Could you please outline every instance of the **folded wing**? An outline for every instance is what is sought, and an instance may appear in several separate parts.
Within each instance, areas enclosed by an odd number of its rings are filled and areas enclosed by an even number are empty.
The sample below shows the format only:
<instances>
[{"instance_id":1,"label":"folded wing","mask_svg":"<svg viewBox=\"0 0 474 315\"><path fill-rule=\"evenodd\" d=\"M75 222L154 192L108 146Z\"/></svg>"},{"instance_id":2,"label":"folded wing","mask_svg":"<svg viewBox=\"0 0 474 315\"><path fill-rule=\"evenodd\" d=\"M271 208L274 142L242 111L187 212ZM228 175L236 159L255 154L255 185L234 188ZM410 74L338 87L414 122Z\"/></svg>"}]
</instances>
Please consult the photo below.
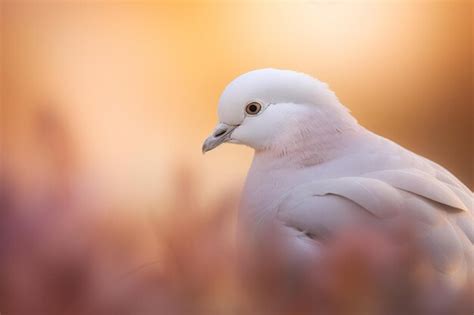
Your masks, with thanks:
<instances>
[{"instance_id":1,"label":"folded wing","mask_svg":"<svg viewBox=\"0 0 474 315\"><path fill-rule=\"evenodd\" d=\"M316 239L323 240L345 227L359 225L389 226L403 220L414 225L419 236L420 242L430 256L433 266L441 273L456 283L460 283L467 278L467 273L471 272L474 264L474 220L472 212L473 202L473 195L461 187L457 187L454 182L448 183L439 179L434 176L416 169L399 169L367 173L356 177L345 177L316 181L301 185L291 190L279 205L278 217L284 224Z\"/></svg>"}]
</instances>

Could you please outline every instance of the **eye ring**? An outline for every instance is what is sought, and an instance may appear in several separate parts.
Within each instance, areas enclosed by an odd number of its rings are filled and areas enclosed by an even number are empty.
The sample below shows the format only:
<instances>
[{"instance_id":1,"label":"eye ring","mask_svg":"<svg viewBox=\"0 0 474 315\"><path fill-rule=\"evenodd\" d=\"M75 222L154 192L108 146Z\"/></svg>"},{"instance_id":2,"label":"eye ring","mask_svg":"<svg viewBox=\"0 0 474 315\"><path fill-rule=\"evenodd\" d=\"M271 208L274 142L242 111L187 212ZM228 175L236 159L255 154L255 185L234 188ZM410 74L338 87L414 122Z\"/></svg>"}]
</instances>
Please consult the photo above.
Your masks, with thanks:
<instances>
[{"instance_id":1,"label":"eye ring","mask_svg":"<svg viewBox=\"0 0 474 315\"><path fill-rule=\"evenodd\" d=\"M260 103L253 101L255 102L251 102L245 106L245 112L249 115L254 115L258 114L261 110L262 109L262 105Z\"/></svg>"}]
</instances>

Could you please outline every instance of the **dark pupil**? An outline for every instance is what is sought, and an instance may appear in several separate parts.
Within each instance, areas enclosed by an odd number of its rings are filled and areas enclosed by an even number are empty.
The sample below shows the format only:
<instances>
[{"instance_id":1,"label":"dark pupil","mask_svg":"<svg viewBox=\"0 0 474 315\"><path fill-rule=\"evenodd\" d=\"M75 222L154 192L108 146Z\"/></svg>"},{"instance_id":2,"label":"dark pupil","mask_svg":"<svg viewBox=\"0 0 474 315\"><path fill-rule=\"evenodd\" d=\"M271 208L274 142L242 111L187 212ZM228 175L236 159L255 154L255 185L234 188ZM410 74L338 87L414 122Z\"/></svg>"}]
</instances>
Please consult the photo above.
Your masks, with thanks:
<instances>
[{"instance_id":1,"label":"dark pupil","mask_svg":"<svg viewBox=\"0 0 474 315\"><path fill-rule=\"evenodd\" d=\"M253 104L249 106L249 111L252 112L256 112L258 109L256 105Z\"/></svg>"}]
</instances>

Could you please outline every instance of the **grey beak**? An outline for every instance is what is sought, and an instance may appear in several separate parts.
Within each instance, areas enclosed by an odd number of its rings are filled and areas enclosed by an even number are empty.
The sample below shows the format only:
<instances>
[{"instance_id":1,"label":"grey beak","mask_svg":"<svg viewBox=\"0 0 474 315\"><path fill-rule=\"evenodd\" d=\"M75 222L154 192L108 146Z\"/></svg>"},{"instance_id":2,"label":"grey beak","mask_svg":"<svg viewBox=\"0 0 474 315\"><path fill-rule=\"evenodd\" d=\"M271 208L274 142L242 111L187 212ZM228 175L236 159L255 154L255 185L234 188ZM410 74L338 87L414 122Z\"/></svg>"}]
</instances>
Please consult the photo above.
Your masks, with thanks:
<instances>
[{"instance_id":1,"label":"grey beak","mask_svg":"<svg viewBox=\"0 0 474 315\"><path fill-rule=\"evenodd\" d=\"M230 125L222 123L219 123L216 127L212 134L205 140L203 144L202 149L203 154L208 151L209 151L215 148L221 144L228 141L230 138L232 131L237 127L239 126L235 125Z\"/></svg>"}]
</instances>

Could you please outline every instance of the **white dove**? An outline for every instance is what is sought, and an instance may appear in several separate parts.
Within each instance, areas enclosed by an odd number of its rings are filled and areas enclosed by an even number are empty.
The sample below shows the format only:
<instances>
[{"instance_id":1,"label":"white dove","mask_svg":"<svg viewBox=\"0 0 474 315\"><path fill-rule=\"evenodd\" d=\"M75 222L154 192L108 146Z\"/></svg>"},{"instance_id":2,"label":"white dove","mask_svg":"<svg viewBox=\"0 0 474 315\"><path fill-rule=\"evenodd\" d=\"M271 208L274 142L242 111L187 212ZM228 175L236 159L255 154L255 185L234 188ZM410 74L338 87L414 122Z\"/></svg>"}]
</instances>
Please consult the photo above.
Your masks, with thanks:
<instances>
[{"instance_id":1,"label":"white dove","mask_svg":"<svg viewBox=\"0 0 474 315\"><path fill-rule=\"evenodd\" d=\"M286 70L262 69L249 72L238 77L227 86L220 97L218 109L219 123L211 135L205 140L202 150L206 152L225 142L247 145L256 151L246 180L239 215L239 228L257 239L268 226L278 226L293 247L303 251L320 251L324 239L345 228L359 224L389 225L398 218L404 218L414 225L421 241L426 248L434 268L450 283L458 287L466 283L474 268L474 234L473 193L448 171L439 165L402 147L394 142L373 133L359 125L326 84L302 73Z\"/></svg>"}]
</instances>

